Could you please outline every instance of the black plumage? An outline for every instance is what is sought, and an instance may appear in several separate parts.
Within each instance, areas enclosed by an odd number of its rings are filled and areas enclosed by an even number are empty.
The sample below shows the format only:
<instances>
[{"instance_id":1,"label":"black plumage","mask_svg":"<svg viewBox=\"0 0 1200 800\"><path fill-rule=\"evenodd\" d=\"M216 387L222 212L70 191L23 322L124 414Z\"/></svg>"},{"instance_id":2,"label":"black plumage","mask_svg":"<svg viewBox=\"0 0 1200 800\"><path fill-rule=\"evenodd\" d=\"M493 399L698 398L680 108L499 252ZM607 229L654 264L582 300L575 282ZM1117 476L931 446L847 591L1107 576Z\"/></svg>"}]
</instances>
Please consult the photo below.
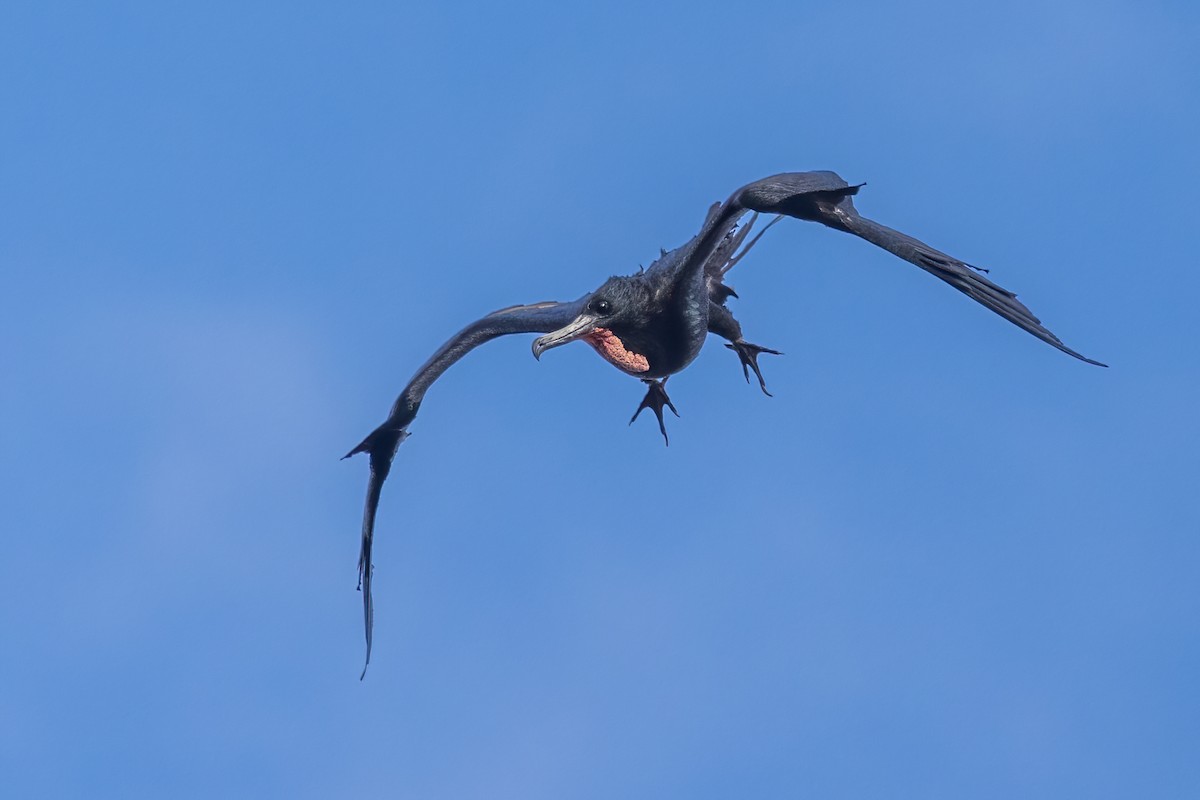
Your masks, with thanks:
<instances>
[{"instance_id":1,"label":"black plumage","mask_svg":"<svg viewBox=\"0 0 1200 800\"><path fill-rule=\"evenodd\" d=\"M663 409L675 409L665 391L666 378L687 367L699 353L709 333L721 336L738 356L746 379L752 369L764 394L767 390L757 361L759 354L778 352L744 341L741 327L725 303L734 293L723 279L768 228L784 216L813 221L863 238L922 268L1048 344L1086 363L1104 366L1067 347L1011 293L987 279L981 270L935 249L918 240L859 215L852 200L863 184L851 185L831 171L778 174L744 186L710 210L699 233L683 246L662 254L650 267L630 276L614 276L592 292L573 302L545 302L504 308L475 321L454 335L418 370L393 405L387 419L345 456L368 453L370 465L359 565L360 588L363 593L367 664L370 657L373 621L371 552L377 504L395 455L434 380L469 351L498 336L522 333L544 334L533 342L533 354L538 358L547 350L579 339L587 342L615 367L649 385L635 416L651 408L666 441ZM779 215L753 239L746 241L759 214ZM746 224L738 224L748 212L754 215Z\"/></svg>"}]
</instances>

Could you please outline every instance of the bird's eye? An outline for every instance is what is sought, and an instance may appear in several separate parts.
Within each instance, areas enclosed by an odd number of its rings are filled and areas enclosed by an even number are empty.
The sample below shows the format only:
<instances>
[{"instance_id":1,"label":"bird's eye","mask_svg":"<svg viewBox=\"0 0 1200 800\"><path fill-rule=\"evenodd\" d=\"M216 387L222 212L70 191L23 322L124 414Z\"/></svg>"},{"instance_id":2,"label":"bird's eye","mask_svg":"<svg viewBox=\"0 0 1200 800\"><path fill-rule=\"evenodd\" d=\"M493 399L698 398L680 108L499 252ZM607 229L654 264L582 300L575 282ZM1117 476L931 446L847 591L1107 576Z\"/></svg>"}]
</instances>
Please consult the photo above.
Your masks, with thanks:
<instances>
[{"instance_id":1,"label":"bird's eye","mask_svg":"<svg viewBox=\"0 0 1200 800\"><path fill-rule=\"evenodd\" d=\"M607 315L611 310L611 306L608 300L601 299L592 302L591 307L594 312L601 315Z\"/></svg>"}]
</instances>

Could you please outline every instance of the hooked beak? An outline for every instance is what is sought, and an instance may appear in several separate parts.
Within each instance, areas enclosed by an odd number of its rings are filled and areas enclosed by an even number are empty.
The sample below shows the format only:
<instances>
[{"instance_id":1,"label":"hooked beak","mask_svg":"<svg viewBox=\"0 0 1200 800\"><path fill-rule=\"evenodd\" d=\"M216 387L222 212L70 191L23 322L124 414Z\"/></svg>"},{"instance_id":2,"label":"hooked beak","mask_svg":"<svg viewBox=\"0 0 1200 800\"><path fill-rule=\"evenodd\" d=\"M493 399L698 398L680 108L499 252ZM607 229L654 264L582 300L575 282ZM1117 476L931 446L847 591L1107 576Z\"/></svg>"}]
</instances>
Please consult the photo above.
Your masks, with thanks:
<instances>
[{"instance_id":1,"label":"hooked beak","mask_svg":"<svg viewBox=\"0 0 1200 800\"><path fill-rule=\"evenodd\" d=\"M586 313L580 315L569 324L555 331L546 334L535 340L532 345L532 351L535 358L540 360L541 354L546 350L563 345L590 334L596 327L597 317Z\"/></svg>"}]
</instances>

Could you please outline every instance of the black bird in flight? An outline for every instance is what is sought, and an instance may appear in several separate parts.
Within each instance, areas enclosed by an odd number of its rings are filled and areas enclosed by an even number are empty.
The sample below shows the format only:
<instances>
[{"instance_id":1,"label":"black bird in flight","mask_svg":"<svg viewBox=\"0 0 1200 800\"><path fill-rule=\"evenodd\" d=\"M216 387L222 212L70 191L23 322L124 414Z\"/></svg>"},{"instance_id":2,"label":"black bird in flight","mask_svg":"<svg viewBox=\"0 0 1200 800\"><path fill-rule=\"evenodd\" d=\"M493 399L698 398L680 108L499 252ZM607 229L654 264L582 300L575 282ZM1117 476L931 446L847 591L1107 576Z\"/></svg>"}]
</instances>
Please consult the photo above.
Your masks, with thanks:
<instances>
[{"instance_id":1,"label":"black bird in flight","mask_svg":"<svg viewBox=\"0 0 1200 800\"><path fill-rule=\"evenodd\" d=\"M757 360L760 354L779 352L745 341L740 324L725 304L735 293L723 279L773 223L785 216L816 222L860 237L925 270L1050 345L1089 364L1104 366L1067 347L1009 292L982 276L987 271L967 264L916 239L859 215L851 199L864 184L850 185L832 171L781 173L749 184L735 191L725 202L712 206L698 235L632 276L613 276L595 290L572 302L543 302L500 309L468 325L443 344L416 373L393 404L388 418L345 456L368 453L370 465L359 564L359 587L363 594L366 644L364 676L371 652L373 617L371 588L373 531L380 494L396 453L430 386L452 365L476 347L499 336L523 333L543 334L532 343L533 355L538 358L547 350L578 340L588 343L613 366L648 385L647 392L632 419L649 407L656 416L665 441L667 436L663 419L664 407L678 415L664 388L668 377L686 368L698 355L710 332L723 338L739 358L747 382L752 369L763 392L768 394ZM759 213L777 215L753 240L745 241ZM740 220L751 211L754 217L739 227Z\"/></svg>"}]
</instances>

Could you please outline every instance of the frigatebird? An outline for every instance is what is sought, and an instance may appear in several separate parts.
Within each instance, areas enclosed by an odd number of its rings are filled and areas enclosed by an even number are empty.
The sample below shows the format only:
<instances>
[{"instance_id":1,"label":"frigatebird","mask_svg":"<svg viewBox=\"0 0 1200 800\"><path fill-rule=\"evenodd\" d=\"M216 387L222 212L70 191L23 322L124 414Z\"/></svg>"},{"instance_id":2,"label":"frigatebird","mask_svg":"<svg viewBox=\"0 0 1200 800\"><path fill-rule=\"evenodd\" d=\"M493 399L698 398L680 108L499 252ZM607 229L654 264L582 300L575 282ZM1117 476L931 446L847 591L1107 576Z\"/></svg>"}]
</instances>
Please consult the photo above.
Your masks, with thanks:
<instances>
[{"instance_id":1,"label":"frigatebird","mask_svg":"<svg viewBox=\"0 0 1200 800\"><path fill-rule=\"evenodd\" d=\"M373 622L372 581L372 541L380 493L399 446L403 442L430 386L452 365L474 348L501 335L543 333L531 346L536 359L547 350L575 341L585 341L617 369L648 384L647 392L629 423L648 407L657 417L660 431L669 445L662 411L667 408L679 416L665 390L666 379L687 367L698 355L710 332L724 339L738 357L747 383L752 369L762 391L768 395L757 357L779 352L744 340L740 325L725 303L737 294L723 280L769 227L785 217L816 222L864 239L925 270L1050 345L1091 365L1106 366L1069 348L1009 292L983 276L986 271L948 255L912 237L861 216L851 200L865 184L850 185L833 171L783 173L742 186L723 203L713 204L699 233L684 245L662 254L651 266L632 275L611 277L595 290L572 302L542 302L503 308L469 324L443 344L415 374L394 402L387 419L344 457L367 452L370 470L362 527L358 585L363 594L366 653L363 677L370 660ZM753 240L745 241L760 213L777 215ZM753 215L745 225L739 221L751 211Z\"/></svg>"}]
</instances>

